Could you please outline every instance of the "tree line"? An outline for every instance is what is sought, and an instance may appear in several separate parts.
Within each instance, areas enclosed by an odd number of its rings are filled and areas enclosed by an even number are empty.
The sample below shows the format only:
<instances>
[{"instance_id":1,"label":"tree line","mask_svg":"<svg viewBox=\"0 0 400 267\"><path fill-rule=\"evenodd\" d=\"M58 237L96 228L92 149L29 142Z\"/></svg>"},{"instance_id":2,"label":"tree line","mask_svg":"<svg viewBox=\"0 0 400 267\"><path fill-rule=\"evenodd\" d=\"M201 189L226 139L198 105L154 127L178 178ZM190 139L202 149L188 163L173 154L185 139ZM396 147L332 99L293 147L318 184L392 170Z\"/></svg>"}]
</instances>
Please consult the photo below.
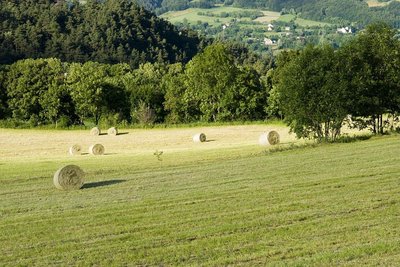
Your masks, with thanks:
<instances>
[{"instance_id":1,"label":"tree line","mask_svg":"<svg viewBox=\"0 0 400 267\"><path fill-rule=\"evenodd\" d=\"M375 133L383 133L385 129L392 127L400 112L400 43L395 30L386 24L378 23L369 26L346 44L336 50L330 46L308 46L304 49L281 52L274 63L274 58L261 58L239 45L217 42L207 47L186 64L179 63L171 64L145 63L134 69L125 63L115 64L106 64L90 61L83 63L67 63L55 58L22 60L10 65L2 65L0 69L0 119L17 122L28 121L31 125L48 124L60 124L64 126L92 122L96 124L159 123L176 123L263 120L270 117L283 118L298 138L316 138L320 140L334 140L341 135L341 129L345 122L360 129L369 128Z\"/></svg>"},{"instance_id":2,"label":"tree line","mask_svg":"<svg viewBox=\"0 0 400 267\"><path fill-rule=\"evenodd\" d=\"M205 121L258 120L266 118L267 89L263 79L271 65L271 59L256 57L242 46L214 43L197 55L187 64L177 63L173 64L145 63L134 69L125 63L107 64L90 61L83 63L67 63L56 58L20 60L10 65L2 65L0 72L0 119L17 122L28 121L32 125L48 124L69 125L88 122L113 124L124 123L142 123L146 124L166 122L174 123Z\"/></svg>"}]
</instances>

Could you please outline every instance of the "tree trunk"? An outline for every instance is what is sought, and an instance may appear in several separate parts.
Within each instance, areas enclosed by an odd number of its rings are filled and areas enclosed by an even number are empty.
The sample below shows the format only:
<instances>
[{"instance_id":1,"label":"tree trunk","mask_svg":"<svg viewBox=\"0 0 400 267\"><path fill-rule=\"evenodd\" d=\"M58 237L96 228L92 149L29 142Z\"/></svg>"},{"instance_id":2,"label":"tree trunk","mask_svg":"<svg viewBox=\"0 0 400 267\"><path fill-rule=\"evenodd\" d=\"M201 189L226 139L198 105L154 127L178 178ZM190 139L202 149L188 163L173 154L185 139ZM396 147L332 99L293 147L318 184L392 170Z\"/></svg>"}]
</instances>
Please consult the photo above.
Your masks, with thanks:
<instances>
[{"instance_id":1,"label":"tree trunk","mask_svg":"<svg viewBox=\"0 0 400 267\"><path fill-rule=\"evenodd\" d=\"M376 121L376 117L374 114L372 118L373 124L373 133L376 134L377 134L377 130L376 123L377 125Z\"/></svg>"}]
</instances>

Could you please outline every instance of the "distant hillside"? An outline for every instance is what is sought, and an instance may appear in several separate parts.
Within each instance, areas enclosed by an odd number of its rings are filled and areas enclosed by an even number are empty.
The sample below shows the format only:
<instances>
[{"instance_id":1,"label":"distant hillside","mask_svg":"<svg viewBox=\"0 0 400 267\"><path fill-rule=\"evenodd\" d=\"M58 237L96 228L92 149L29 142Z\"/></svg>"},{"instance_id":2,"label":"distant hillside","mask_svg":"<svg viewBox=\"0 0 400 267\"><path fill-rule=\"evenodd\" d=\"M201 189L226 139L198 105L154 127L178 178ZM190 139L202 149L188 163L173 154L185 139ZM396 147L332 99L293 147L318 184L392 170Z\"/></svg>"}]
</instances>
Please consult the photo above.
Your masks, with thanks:
<instances>
[{"instance_id":1,"label":"distant hillside","mask_svg":"<svg viewBox=\"0 0 400 267\"><path fill-rule=\"evenodd\" d=\"M31 1L19 1L15 0L2 2L0 6L0 63L11 63L19 59L26 58L57 57L64 61L77 61L81 62L91 60L107 63L127 62L132 66L145 62L166 62L187 61L197 52L200 41L195 34L191 35L185 32L178 32L173 25L157 17L152 13L138 6L130 1L111 0L107 1L85 1L85 4L81 4L77 1L66 1L62 0L52 1L45 0Z\"/></svg>"},{"instance_id":2,"label":"distant hillside","mask_svg":"<svg viewBox=\"0 0 400 267\"><path fill-rule=\"evenodd\" d=\"M364 26L375 21L384 21L400 29L400 2L396 0L383 1L375 0L361 1L363 0L224 0L198 0L194 1L186 0L137 0L138 3L160 14L172 10L184 10L191 7L210 8L216 5L221 5L257 9L264 9L281 12L294 12L303 18L338 24L346 24L353 23Z\"/></svg>"},{"instance_id":3,"label":"distant hillside","mask_svg":"<svg viewBox=\"0 0 400 267\"><path fill-rule=\"evenodd\" d=\"M368 5L367 1L353 0L232 0L232 5L243 7L256 8L268 8L277 11L289 12L291 9L302 17L308 19L322 21L332 23L340 23L344 24L349 23L356 23L364 26L375 21L384 21L398 28L400 27L400 3L397 1L386 1L386 4L382 3L381 5Z\"/></svg>"}]
</instances>

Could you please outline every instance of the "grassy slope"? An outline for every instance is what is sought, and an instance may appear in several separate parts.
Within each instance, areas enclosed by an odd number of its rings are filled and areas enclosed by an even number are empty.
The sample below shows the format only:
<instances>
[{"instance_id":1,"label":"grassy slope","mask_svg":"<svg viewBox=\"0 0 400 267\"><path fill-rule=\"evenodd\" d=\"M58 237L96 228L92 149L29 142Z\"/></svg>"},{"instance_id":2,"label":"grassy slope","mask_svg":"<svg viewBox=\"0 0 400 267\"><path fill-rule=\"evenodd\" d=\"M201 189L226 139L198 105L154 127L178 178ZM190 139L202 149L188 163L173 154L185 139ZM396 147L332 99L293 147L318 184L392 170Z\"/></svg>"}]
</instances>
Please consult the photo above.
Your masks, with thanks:
<instances>
[{"instance_id":1,"label":"grassy slope","mask_svg":"<svg viewBox=\"0 0 400 267\"><path fill-rule=\"evenodd\" d=\"M393 1L400 1L400 0L394 0L386 2L380 2L377 0L366 0L366 1L370 7L383 6L387 5L388 4Z\"/></svg>"},{"instance_id":2,"label":"grassy slope","mask_svg":"<svg viewBox=\"0 0 400 267\"><path fill-rule=\"evenodd\" d=\"M321 26L321 27L331 25L328 23L322 22L309 20L300 18L298 18L294 15L290 14L286 14L279 17L278 21L289 22L293 20L295 20L295 21L299 26L304 27Z\"/></svg>"},{"instance_id":3,"label":"grassy slope","mask_svg":"<svg viewBox=\"0 0 400 267\"><path fill-rule=\"evenodd\" d=\"M214 17L203 15L198 15L199 12L204 12L204 13L208 12L216 14L219 14L223 12L237 12L245 9L230 7L215 7L217 8L209 9L191 8L181 11L173 11L165 13L161 17L168 20L172 23L182 22L186 18L189 24L195 24L199 21L206 22L212 25L219 25L225 23L229 23L233 17L220 18L222 17ZM242 18L242 20L251 20L248 18Z\"/></svg>"},{"instance_id":4,"label":"grassy slope","mask_svg":"<svg viewBox=\"0 0 400 267\"><path fill-rule=\"evenodd\" d=\"M212 17L204 15L198 15L198 12L203 12L205 13L210 12L215 14L219 14L223 12L255 11L261 11L259 10L247 9L231 7L217 7L210 9L197 9L191 8L186 10L180 11L174 11L168 12L160 16L172 23L184 22L183 21L185 18L189 24L195 24L199 21L206 22L212 25L219 25L223 23L229 23L234 17L219 18L221 17ZM259 22L269 23L275 20L287 21L288 22L293 19L302 27L316 26L320 26L329 25L329 23L326 23L296 18L292 15L285 15L281 16L278 12L264 11L263 12L265 16L259 18L254 21ZM250 21L250 18L242 18L241 21ZM249 26L245 24L244 27L249 27ZM251 24L250 27L255 27ZM219 22L215 21L219 19Z\"/></svg>"},{"instance_id":5,"label":"grassy slope","mask_svg":"<svg viewBox=\"0 0 400 267\"><path fill-rule=\"evenodd\" d=\"M158 162L151 153L111 153L102 157L83 156L79 157L56 156L52 158L45 155L14 159L12 155L0 159L0 216L0 265L118 265L246 265L250 266L270 264L331 265L341 264L398 265L400 261L400 230L398 226L400 205L400 144L397 136L388 136L355 143L327 145L269 154L261 153L265 149L249 144L218 146L219 140L187 149L172 150L163 155L163 161ZM87 189L71 192L58 191L52 186L51 175L61 164L78 163L87 173ZM13 147L17 155L25 147ZM31 132L32 138L45 132ZM2 143L3 154L7 148L7 143ZM206 149L199 148L204 145L211 146Z\"/></svg>"}]
</instances>

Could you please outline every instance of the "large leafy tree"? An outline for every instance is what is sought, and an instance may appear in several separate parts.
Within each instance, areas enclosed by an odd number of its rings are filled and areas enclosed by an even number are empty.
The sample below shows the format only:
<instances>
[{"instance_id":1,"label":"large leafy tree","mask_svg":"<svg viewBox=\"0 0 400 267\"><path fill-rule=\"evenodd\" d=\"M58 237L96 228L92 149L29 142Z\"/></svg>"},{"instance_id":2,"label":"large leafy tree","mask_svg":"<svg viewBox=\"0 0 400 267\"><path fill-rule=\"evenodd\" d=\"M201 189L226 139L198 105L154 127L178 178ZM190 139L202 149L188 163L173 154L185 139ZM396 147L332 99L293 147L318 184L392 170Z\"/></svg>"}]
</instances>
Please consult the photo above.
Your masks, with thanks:
<instances>
[{"instance_id":1,"label":"large leafy tree","mask_svg":"<svg viewBox=\"0 0 400 267\"><path fill-rule=\"evenodd\" d=\"M399 97L400 91L400 43L396 36L396 32L386 24L379 23L368 26L366 30L358 35L358 36L339 51L341 58L341 68L339 69L341 81L347 88L347 95L349 113L357 117L365 117L370 119L366 122L371 126L373 133L383 133L384 127L383 114L388 113L394 113L399 111L400 105Z\"/></svg>"},{"instance_id":2,"label":"large leafy tree","mask_svg":"<svg viewBox=\"0 0 400 267\"><path fill-rule=\"evenodd\" d=\"M184 98L186 89L185 82L184 66L180 63L175 63L177 64L169 65L167 72L162 79L162 85L165 92L165 96L164 107L168 114L166 118L167 122L171 123L190 122L190 116L188 112L188 101Z\"/></svg>"},{"instance_id":3,"label":"large leafy tree","mask_svg":"<svg viewBox=\"0 0 400 267\"><path fill-rule=\"evenodd\" d=\"M347 112L344 100L345 95L343 86L337 83L337 71L339 64L335 54L332 48L327 46L321 47L315 47L309 46L300 52L283 53L278 60L278 67L275 74L276 89L278 93L280 107L291 130L300 138L316 138L321 141L324 140L335 139L339 136L342 123L347 114Z\"/></svg>"},{"instance_id":4,"label":"large leafy tree","mask_svg":"<svg viewBox=\"0 0 400 267\"><path fill-rule=\"evenodd\" d=\"M93 119L95 124L98 124L103 115L115 114L118 120L128 119L129 113L129 109L128 96L123 82L123 78L130 73L131 69L127 64L108 65L89 61L84 64L76 63L71 64L68 70L67 79L68 90L74 103L76 108L76 112L82 124L87 119Z\"/></svg>"},{"instance_id":5,"label":"large leafy tree","mask_svg":"<svg viewBox=\"0 0 400 267\"><path fill-rule=\"evenodd\" d=\"M56 59L38 59L36 60L28 59L19 61L10 66L7 76L7 85L8 105L12 111L12 115L15 119L25 120L33 118L40 122L56 122L63 112L63 108L66 103L62 100L69 101L65 98L62 98L64 82L64 68L60 60Z\"/></svg>"},{"instance_id":6,"label":"large leafy tree","mask_svg":"<svg viewBox=\"0 0 400 267\"><path fill-rule=\"evenodd\" d=\"M193 110L192 114L202 113L200 119L204 121L216 121L221 120L221 114L226 113L222 100L227 93L234 90L235 79L239 71L237 67L235 66L233 56L230 54L228 49L221 43L217 43L207 47L203 52L194 57L192 61L188 63L185 73L186 75L186 84L187 88L185 98L192 103Z\"/></svg>"},{"instance_id":7,"label":"large leafy tree","mask_svg":"<svg viewBox=\"0 0 400 267\"><path fill-rule=\"evenodd\" d=\"M207 47L204 52L199 54L186 66L185 75L185 84L186 90L183 96L187 110L187 117L207 121L251 120L257 119L261 119L265 117L266 91L262 84L259 73L249 66L242 67L235 59L232 48L222 43L216 43Z\"/></svg>"},{"instance_id":8,"label":"large leafy tree","mask_svg":"<svg viewBox=\"0 0 400 267\"><path fill-rule=\"evenodd\" d=\"M84 64L74 63L70 65L67 75L67 83L73 101L76 107L76 111L82 123L89 118L93 118L96 125L98 124L101 116L104 111L103 108L106 104L105 98L106 92L106 84L104 79L107 75L106 66L99 63L91 62L90 61Z\"/></svg>"},{"instance_id":9,"label":"large leafy tree","mask_svg":"<svg viewBox=\"0 0 400 267\"><path fill-rule=\"evenodd\" d=\"M265 118L265 107L267 104L267 92L261 82L259 74L253 69L249 67L244 67L239 69L234 81L235 82L231 90L227 91L224 95L221 100L222 112L221 116L223 120L257 120Z\"/></svg>"},{"instance_id":10,"label":"large leafy tree","mask_svg":"<svg viewBox=\"0 0 400 267\"><path fill-rule=\"evenodd\" d=\"M129 96L133 119L138 122L159 122L163 121L166 114L165 113L163 104L165 92L161 84L161 80L165 73L165 65L147 63L141 65L129 74L124 77L124 84ZM143 119L149 116L148 118L143 121Z\"/></svg>"}]
</instances>

